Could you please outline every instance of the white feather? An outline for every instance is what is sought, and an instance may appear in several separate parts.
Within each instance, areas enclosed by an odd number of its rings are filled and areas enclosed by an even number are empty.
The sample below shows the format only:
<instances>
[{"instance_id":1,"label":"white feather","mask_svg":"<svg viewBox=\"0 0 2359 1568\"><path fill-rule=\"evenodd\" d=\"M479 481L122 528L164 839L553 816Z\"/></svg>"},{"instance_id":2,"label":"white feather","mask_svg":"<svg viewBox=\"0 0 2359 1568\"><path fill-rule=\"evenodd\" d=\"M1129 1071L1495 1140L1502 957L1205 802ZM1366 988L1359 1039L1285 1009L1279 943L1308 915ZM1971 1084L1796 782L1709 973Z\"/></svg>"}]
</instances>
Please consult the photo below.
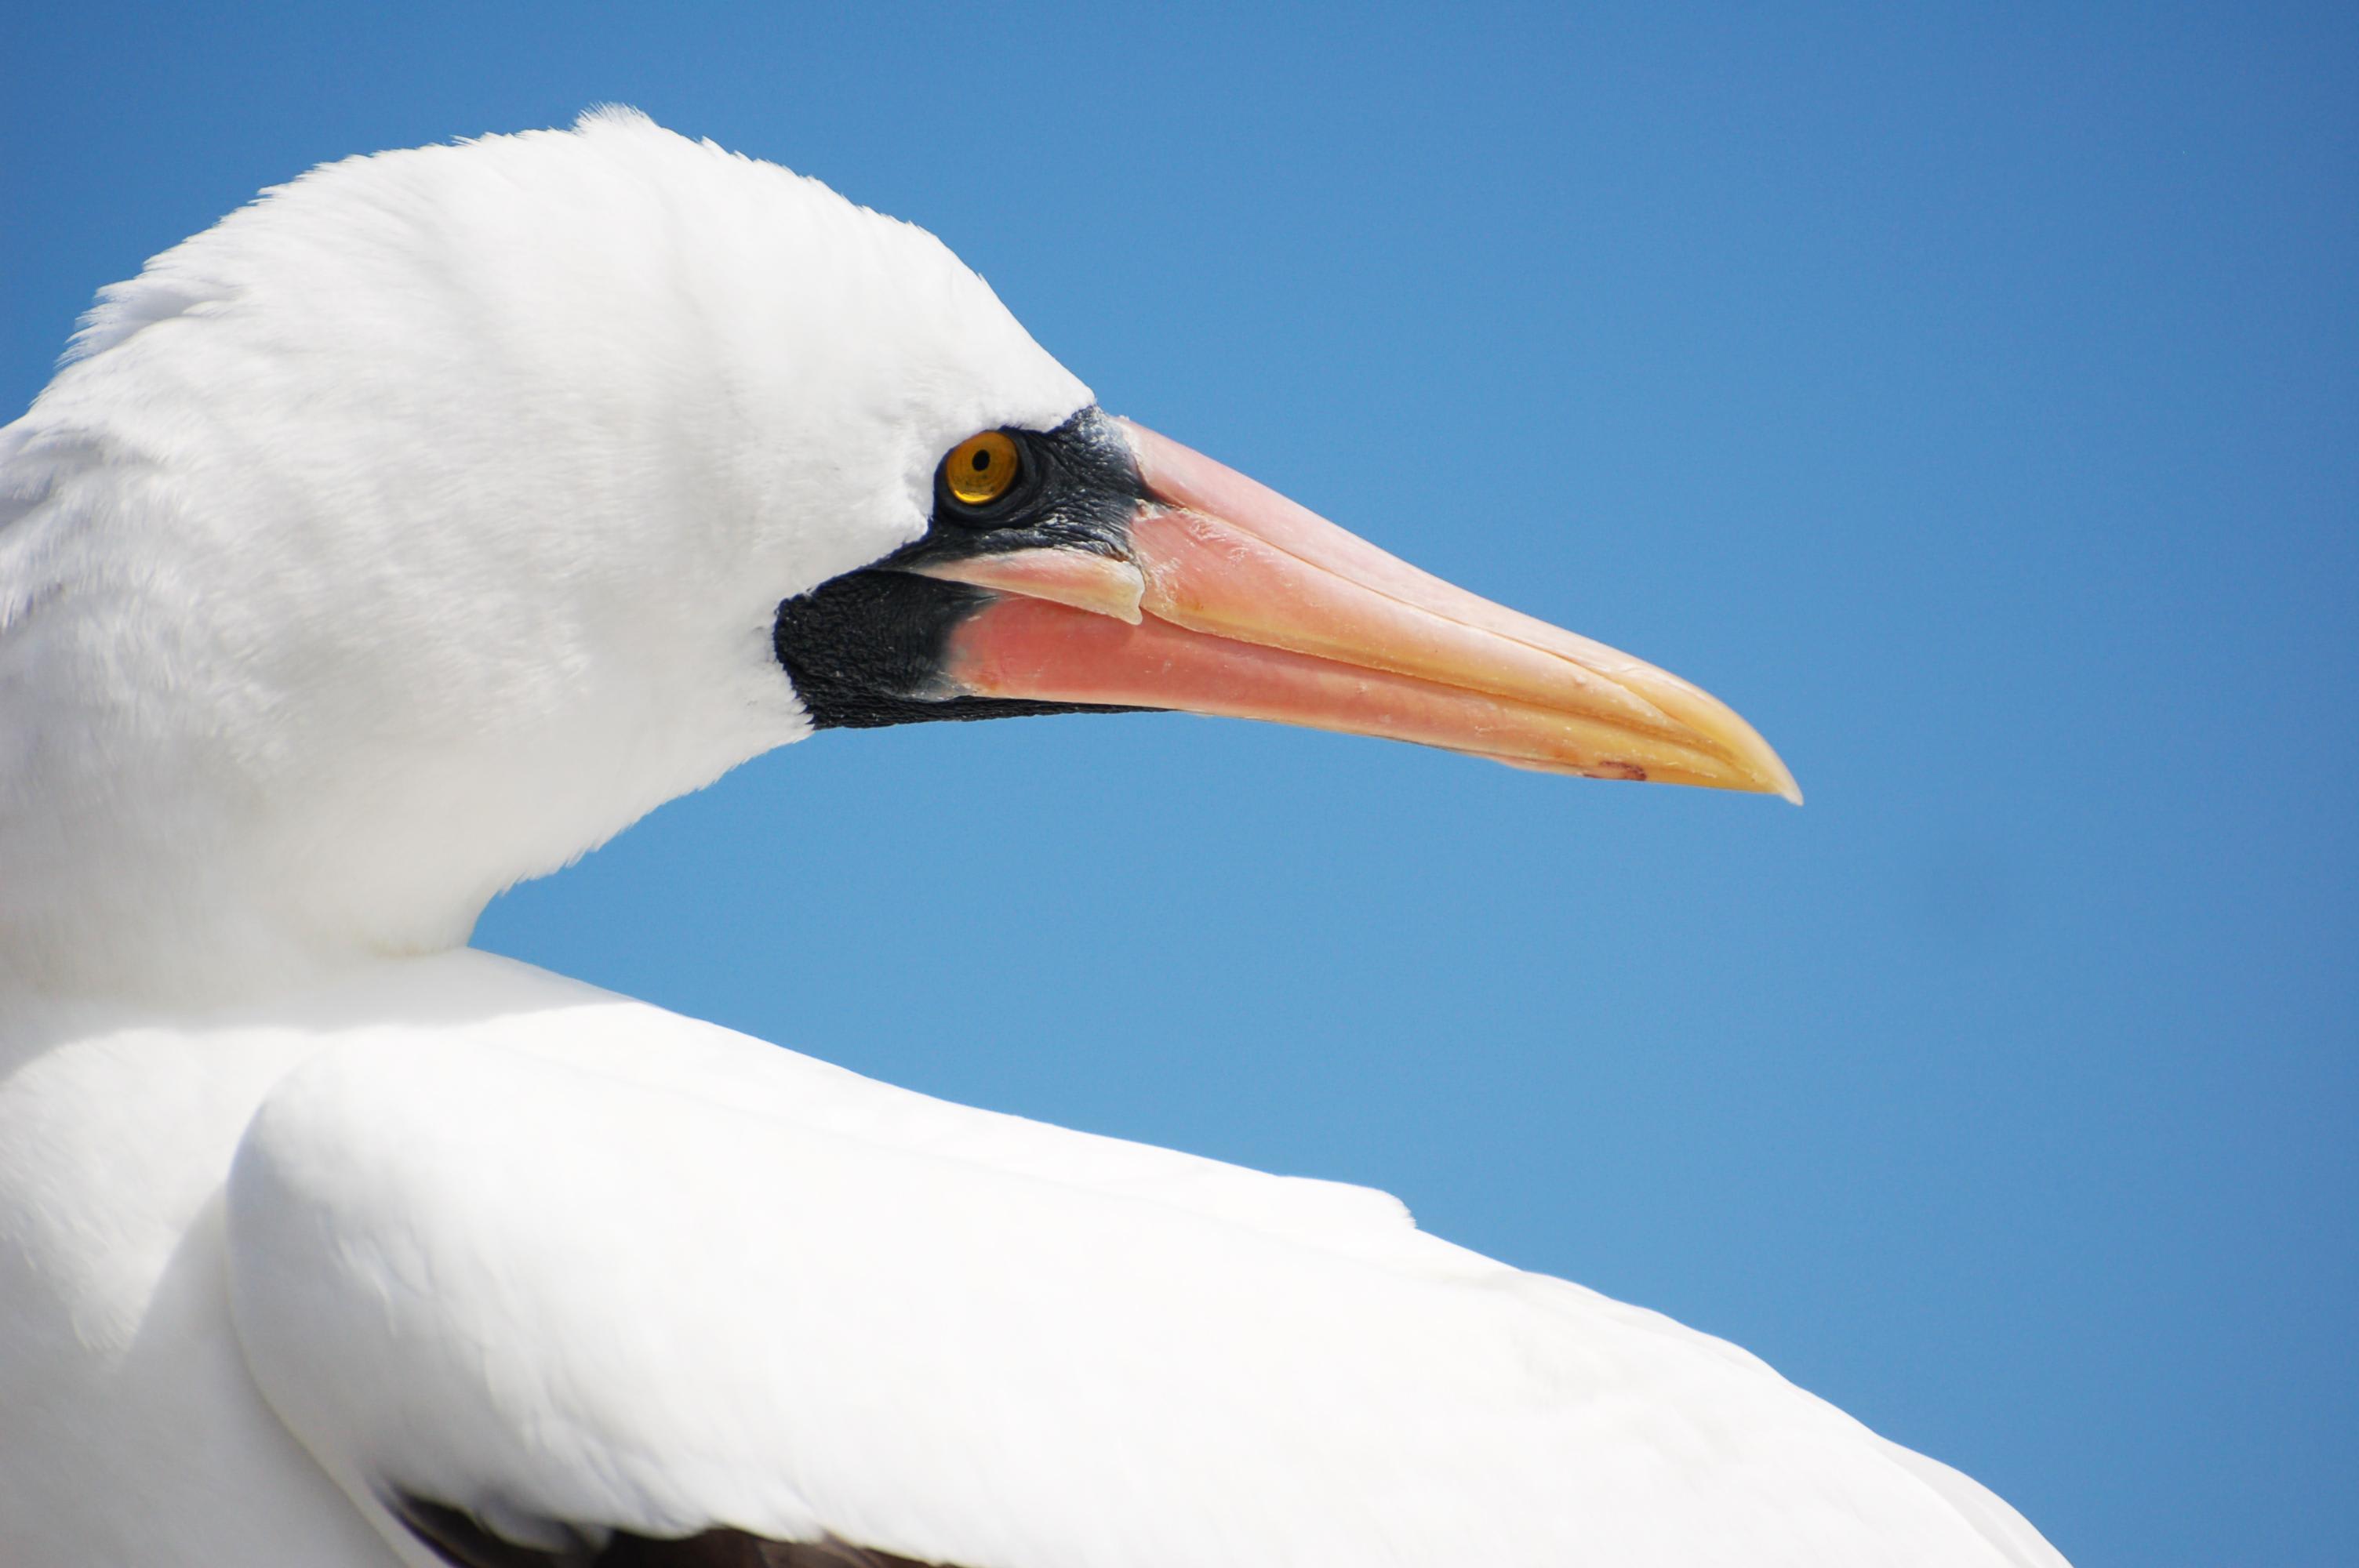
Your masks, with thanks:
<instances>
[{"instance_id":1,"label":"white feather","mask_svg":"<svg viewBox=\"0 0 2359 1568\"><path fill-rule=\"evenodd\" d=\"M993 1568L1205 1563L2045 1564L2061 1561L2006 1506L1955 1473L1888 1444L1734 1348L1564 1283L1521 1274L1419 1234L1395 1201L938 1104L724 1032L458 948L485 901L809 725L766 639L778 600L884 555L923 530L938 454L977 427L1055 425L1090 396L936 241L793 176L605 111L573 129L386 155L314 170L108 289L53 384L0 441L0 1535L11 1565L433 1562L382 1506L399 1488L457 1505L525 1541L567 1528L677 1535L719 1525Z\"/></svg>"}]
</instances>

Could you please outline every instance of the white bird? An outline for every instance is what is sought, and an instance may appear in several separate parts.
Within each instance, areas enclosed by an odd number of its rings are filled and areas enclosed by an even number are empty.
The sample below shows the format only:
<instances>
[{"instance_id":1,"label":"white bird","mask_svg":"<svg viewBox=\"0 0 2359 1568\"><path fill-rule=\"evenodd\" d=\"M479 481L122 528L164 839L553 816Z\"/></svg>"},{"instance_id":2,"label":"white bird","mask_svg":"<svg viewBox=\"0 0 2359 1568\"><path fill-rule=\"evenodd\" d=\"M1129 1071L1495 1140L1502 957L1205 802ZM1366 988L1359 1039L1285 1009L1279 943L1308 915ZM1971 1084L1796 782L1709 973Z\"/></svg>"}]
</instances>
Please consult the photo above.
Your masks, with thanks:
<instances>
[{"instance_id":1,"label":"white bird","mask_svg":"<svg viewBox=\"0 0 2359 1568\"><path fill-rule=\"evenodd\" d=\"M0 1557L12 1566L935 1563L994 1568L1438 1564L2031 1565L2062 1561L2012 1509L1966 1477L1884 1440L1724 1342L1422 1235L1394 1200L950 1106L464 946L484 904L755 754L821 729L1094 706L1190 708L1391 736L1564 772L1794 793L1775 754L1720 703L1648 665L1448 588L1175 442L1109 416L938 241L782 170L606 111L573 128L342 161L277 189L103 293L54 381L0 438Z\"/></svg>"}]
</instances>

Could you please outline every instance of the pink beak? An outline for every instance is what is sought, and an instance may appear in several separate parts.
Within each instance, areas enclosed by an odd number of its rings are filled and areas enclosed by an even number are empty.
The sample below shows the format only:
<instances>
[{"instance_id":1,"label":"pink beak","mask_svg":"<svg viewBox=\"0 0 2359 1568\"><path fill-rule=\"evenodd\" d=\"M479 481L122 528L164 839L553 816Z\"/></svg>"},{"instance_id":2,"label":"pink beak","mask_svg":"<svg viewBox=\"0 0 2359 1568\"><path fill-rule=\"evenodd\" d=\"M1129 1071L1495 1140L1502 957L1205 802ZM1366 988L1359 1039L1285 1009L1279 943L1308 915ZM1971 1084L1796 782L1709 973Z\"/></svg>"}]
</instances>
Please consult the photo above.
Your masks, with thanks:
<instances>
[{"instance_id":1,"label":"pink beak","mask_svg":"<svg viewBox=\"0 0 2359 1568\"><path fill-rule=\"evenodd\" d=\"M1725 705L1680 678L1622 653L1497 605L1413 568L1243 475L1145 427L1121 420L1149 496L1130 521L1128 560L1054 547L919 568L999 594L951 634L946 675L966 695L1160 708L1261 719L1422 743L1540 771L1721 787L1802 798L1790 773L1755 730Z\"/></svg>"}]
</instances>

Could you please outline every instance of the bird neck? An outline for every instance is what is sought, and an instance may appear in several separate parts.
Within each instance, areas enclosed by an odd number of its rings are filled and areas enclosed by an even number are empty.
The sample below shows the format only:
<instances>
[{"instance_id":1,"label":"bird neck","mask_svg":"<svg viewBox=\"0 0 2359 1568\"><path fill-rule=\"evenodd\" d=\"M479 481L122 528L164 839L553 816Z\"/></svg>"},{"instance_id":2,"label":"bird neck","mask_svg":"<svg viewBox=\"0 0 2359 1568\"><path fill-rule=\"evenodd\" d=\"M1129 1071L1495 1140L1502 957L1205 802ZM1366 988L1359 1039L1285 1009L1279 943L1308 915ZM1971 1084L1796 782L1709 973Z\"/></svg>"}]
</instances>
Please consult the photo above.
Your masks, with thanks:
<instances>
[{"instance_id":1,"label":"bird neck","mask_svg":"<svg viewBox=\"0 0 2359 1568\"><path fill-rule=\"evenodd\" d=\"M149 1007L223 1005L314 986L345 969L396 953L429 953L462 944L495 887L454 888L364 888L363 857L328 846L308 869L301 864L313 829L294 820L275 830L259 819L266 809L199 773L176 779L156 747L131 760L91 747L56 744L57 726L44 722L0 781L9 809L0 823L0 998L116 999ZM387 838L384 859L403 853Z\"/></svg>"},{"instance_id":2,"label":"bird neck","mask_svg":"<svg viewBox=\"0 0 2359 1568\"><path fill-rule=\"evenodd\" d=\"M299 560L273 570L236 561L212 512L150 477L164 466L120 437L42 433L30 419L0 433L0 996L139 997L149 1002L219 1003L303 988L359 964L463 946L485 903L507 885L564 866L656 806L807 730L754 605L739 607L745 624L689 654L563 627L517 629L473 605L438 616L429 593L397 602L397 585L347 594L331 572Z\"/></svg>"},{"instance_id":3,"label":"bird neck","mask_svg":"<svg viewBox=\"0 0 2359 1568\"><path fill-rule=\"evenodd\" d=\"M314 756L296 740L275 748L226 704L194 691L88 694L45 693L12 715L0 762L0 995L135 999L145 1004L221 1005L313 988L359 967L463 946L486 903L510 884L560 868L650 809L788 736L751 728L720 744L690 726L669 735L654 724L621 756L560 731L520 743L512 737L396 738ZM0 634L0 690L14 687L7 644Z\"/></svg>"}]
</instances>

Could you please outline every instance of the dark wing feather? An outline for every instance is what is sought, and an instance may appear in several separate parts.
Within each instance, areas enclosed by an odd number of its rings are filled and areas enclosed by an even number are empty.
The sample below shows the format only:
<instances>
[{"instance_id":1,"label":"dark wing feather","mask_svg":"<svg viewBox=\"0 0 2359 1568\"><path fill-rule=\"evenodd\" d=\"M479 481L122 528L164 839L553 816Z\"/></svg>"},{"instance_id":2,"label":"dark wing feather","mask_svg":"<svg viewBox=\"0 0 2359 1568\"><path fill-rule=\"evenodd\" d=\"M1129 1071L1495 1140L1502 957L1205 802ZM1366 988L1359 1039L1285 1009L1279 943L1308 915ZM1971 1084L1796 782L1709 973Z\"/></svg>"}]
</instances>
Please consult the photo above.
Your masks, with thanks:
<instances>
[{"instance_id":1,"label":"dark wing feather","mask_svg":"<svg viewBox=\"0 0 2359 1568\"><path fill-rule=\"evenodd\" d=\"M729 1529L714 1529L686 1538L658 1539L616 1530L607 1534L603 1544L574 1526L559 1526L566 1543L552 1547L526 1545L497 1535L465 1510L399 1492L388 1499L388 1506L412 1534L453 1568L928 1568L913 1560L831 1539L811 1542L779 1541Z\"/></svg>"}]
</instances>

